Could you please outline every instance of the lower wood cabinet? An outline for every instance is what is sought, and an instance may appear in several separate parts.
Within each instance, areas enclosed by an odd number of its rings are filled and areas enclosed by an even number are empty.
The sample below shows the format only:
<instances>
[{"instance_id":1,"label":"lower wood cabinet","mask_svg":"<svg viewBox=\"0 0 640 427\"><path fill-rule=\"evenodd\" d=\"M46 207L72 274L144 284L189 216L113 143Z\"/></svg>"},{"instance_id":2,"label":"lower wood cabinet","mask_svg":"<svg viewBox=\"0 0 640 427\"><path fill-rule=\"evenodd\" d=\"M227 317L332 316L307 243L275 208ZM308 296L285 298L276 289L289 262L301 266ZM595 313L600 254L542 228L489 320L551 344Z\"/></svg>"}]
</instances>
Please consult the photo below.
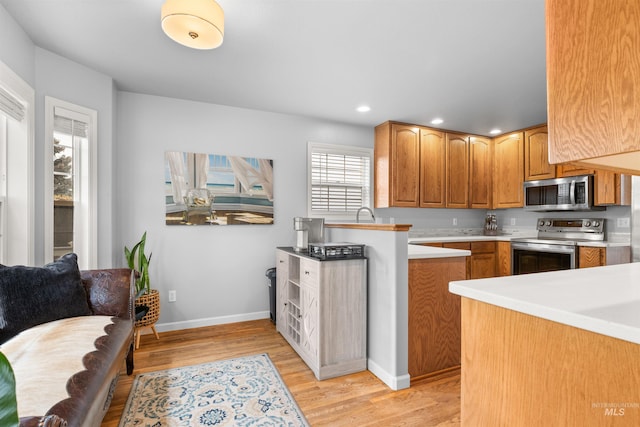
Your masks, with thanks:
<instances>
[{"instance_id":1,"label":"lower wood cabinet","mask_svg":"<svg viewBox=\"0 0 640 427\"><path fill-rule=\"evenodd\" d=\"M636 406L622 413L606 414L603 402L637 402L640 373L640 345L521 313L467 298L462 298L462 359L464 363L461 385L461 426L640 426L640 411Z\"/></svg>"},{"instance_id":2,"label":"lower wood cabinet","mask_svg":"<svg viewBox=\"0 0 640 427\"><path fill-rule=\"evenodd\" d=\"M496 241L497 249L497 254L496 273L498 277L507 276L511 275L512 264L511 249L511 241Z\"/></svg>"},{"instance_id":3,"label":"lower wood cabinet","mask_svg":"<svg viewBox=\"0 0 640 427\"><path fill-rule=\"evenodd\" d=\"M496 241L483 241L481 242L471 242L471 246L470 269L469 278L474 279L496 277Z\"/></svg>"},{"instance_id":4,"label":"lower wood cabinet","mask_svg":"<svg viewBox=\"0 0 640 427\"><path fill-rule=\"evenodd\" d=\"M276 328L312 370L317 378L321 380L351 373L366 370L367 364L366 350L367 324L366 259L357 259L322 261L297 253L288 249L276 249Z\"/></svg>"},{"instance_id":5,"label":"lower wood cabinet","mask_svg":"<svg viewBox=\"0 0 640 427\"><path fill-rule=\"evenodd\" d=\"M593 247L578 247L579 257L578 264L579 268L584 268L602 266L606 265L606 252L605 248Z\"/></svg>"},{"instance_id":6,"label":"lower wood cabinet","mask_svg":"<svg viewBox=\"0 0 640 427\"><path fill-rule=\"evenodd\" d=\"M466 277L466 262L464 256L454 258L409 259L409 272L408 349L409 356L408 369L412 380L414 380L460 366L460 297L449 292L448 285L449 281L462 280Z\"/></svg>"},{"instance_id":7,"label":"lower wood cabinet","mask_svg":"<svg viewBox=\"0 0 640 427\"><path fill-rule=\"evenodd\" d=\"M631 262L630 250L630 246L597 247L579 246L578 249L578 268L585 268L619 264Z\"/></svg>"},{"instance_id":8,"label":"lower wood cabinet","mask_svg":"<svg viewBox=\"0 0 640 427\"><path fill-rule=\"evenodd\" d=\"M497 276L496 269L496 241L475 241L473 242L449 242L429 244L435 246L439 245L444 248L470 250L472 255L467 259L466 278L471 279L488 278Z\"/></svg>"}]
</instances>

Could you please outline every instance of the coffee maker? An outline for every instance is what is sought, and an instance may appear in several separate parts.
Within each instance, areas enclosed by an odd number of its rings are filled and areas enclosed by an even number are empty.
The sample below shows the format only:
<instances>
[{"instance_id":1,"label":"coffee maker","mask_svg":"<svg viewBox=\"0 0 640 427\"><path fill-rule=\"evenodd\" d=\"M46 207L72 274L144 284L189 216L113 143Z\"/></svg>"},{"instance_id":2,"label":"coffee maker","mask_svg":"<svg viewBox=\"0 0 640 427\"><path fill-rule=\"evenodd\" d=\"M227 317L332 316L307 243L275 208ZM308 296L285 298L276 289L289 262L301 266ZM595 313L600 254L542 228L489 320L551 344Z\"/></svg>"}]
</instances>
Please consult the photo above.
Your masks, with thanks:
<instances>
[{"instance_id":1,"label":"coffee maker","mask_svg":"<svg viewBox=\"0 0 640 427\"><path fill-rule=\"evenodd\" d=\"M296 243L293 249L297 252L307 252L309 243L322 243L324 240L324 218L312 218L294 217L293 219L294 229L296 233Z\"/></svg>"}]
</instances>

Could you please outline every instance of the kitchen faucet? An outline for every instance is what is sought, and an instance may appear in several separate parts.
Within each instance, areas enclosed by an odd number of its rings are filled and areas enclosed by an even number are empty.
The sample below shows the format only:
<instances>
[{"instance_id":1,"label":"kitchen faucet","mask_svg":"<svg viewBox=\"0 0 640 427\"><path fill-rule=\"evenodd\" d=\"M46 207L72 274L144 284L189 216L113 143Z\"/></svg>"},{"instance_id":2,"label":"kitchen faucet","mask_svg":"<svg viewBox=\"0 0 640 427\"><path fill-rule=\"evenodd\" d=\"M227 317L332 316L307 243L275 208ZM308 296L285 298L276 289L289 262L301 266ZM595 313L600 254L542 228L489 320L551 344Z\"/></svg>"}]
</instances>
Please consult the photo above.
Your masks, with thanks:
<instances>
[{"instance_id":1,"label":"kitchen faucet","mask_svg":"<svg viewBox=\"0 0 640 427\"><path fill-rule=\"evenodd\" d=\"M368 211L369 212L371 216L373 221L375 222L375 216L373 212L370 208L366 207L362 207L358 209L356 216L356 222L359 223L359 216L361 211L364 210Z\"/></svg>"}]
</instances>

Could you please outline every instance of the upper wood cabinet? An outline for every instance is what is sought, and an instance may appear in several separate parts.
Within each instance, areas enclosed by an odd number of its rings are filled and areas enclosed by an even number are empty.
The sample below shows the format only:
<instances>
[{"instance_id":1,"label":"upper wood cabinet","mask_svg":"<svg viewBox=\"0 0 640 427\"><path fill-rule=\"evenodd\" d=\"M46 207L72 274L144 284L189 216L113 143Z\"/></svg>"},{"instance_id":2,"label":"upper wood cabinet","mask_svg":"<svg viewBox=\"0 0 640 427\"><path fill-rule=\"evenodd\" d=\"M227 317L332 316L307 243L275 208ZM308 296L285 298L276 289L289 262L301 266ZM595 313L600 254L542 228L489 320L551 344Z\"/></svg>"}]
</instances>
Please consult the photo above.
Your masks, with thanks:
<instances>
[{"instance_id":1,"label":"upper wood cabinet","mask_svg":"<svg viewBox=\"0 0 640 427\"><path fill-rule=\"evenodd\" d=\"M451 208L467 208L469 204L469 141L467 136L462 134L446 133L446 176L447 188L446 207Z\"/></svg>"},{"instance_id":2,"label":"upper wood cabinet","mask_svg":"<svg viewBox=\"0 0 640 427\"><path fill-rule=\"evenodd\" d=\"M493 202L494 208L512 208L523 207L524 196L523 193L524 171L524 132L518 132L494 138Z\"/></svg>"},{"instance_id":3,"label":"upper wood cabinet","mask_svg":"<svg viewBox=\"0 0 640 427\"><path fill-rule=\"evenodd\" d=\"M492 209L492 193L493 173L492 169L493 157L492 141L488 138L476 136L469 137L469 208Z\"/></svg>"},{"instance_id":4,"label":"upper wood cabinet","mask_svg":"<svg viewBox=\"0 0 640 427\"><path fill-rule=\"evenodd\" d=\"M444 133L430 128L420 128L420 207L446 207L446 139Z\"/></svg>"},{"instance_id":5,"label":"upper wood cabinet","mask_svg":"<svg viewBox=\"0 0 640 427\"><path fill-rule=\"evenodd\" d=\"M594 180L594 204L598 206L621 205L631 205L631 176L603 170L596 170Z\"/></svg>"},{"instance_id":6,"label":"upper wood cabinet","mask_svg":"<svg viewBox=\"0 0 640 427\"><path fill-rule=\"evenodd\" d=\"M557 176L560 177L576 176L581 175L594 174L595 170L592 168L587 168L583 166L575 164L569 163L557 165Z\"/></svg>"},{"instance_id":7,"label":"upper wood cabinet","mask_svg":"<svg viewBox=\"0 0 640 427\"><path fill-rule=\"evenodd\" d=\"M430 128L393 122L385 122L375 128L374 171L374 204L375 208L392 207L449 207L468 208L469 162L469 138L464 134L446 133Z\"/></svg>"},{"instance_id":8,"label":"upper wood cabinet","mask_svg":"<svg viewBox=\"0 0 640 427\"><path fill-rule=\"evenodd\" d=\"M524 180L529 181L556 178L556 169L555 165L550 165L548 157L548 135L547 126L546 125L526 130L524 134Z\"/></svg>"},{"instance_id":9,"label":"upper wood cabinet","mask_svg":"<svg viewBox=\"0 0 640 427\"><path fill-rule=\"evenodd\" d=\"M640 1L566 0L546 0L547 93L550 161L554 163L579 161L596 169L610 169L638 174L640 167L640 75L637 68L640 63Z\"/></svg>"},{"instance_id":10,"label":"upper wood cabinet","mask_svg":"<svg viewBox=\"0 0 640 427\"><path fill-rule=\"evenodd\" d=\"M420 153L420 133L418 127L387 122L375 127L374 168L374 207L378 208L385 207L419 207Z\"/></svg>"}]
</instances>

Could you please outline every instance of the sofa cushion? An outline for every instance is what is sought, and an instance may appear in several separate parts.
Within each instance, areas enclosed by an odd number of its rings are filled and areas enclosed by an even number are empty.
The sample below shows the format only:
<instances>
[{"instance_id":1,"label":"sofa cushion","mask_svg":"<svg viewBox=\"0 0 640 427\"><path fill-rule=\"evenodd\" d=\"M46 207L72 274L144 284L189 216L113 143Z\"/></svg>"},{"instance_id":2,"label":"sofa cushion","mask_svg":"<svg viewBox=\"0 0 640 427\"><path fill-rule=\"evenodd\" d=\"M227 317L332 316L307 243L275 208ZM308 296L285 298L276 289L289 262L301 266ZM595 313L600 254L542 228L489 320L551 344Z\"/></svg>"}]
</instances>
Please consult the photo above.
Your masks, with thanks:
<instances>
[{"instance_id":1,"label":"sofa cushion","mask_svg":"<svg viewBox=\"0 0 640 427\"><path fill-rule=\"evenodd\" d=\"M82 283L75 254L66 254L56 261L41 267L13 266L6 266L0 265L0 345L20 332L33 326L60 319L71 317L88 315L92 314L88 304L86 292Z\"/></svg>"},{"instance_id":2,"label":"sofa cushion","mask_svg":"<svg viewBox=\"0 0 640 427\"><path fill-rule=\"evenodd\" d=\"M83 316L72 318L66 318L33 327L20 333L0 346L0 350L6 355L12 366L16 380L16 392L19 416L42 416L54 405L70 396L69 388L73 386L72 376L87 369L88 355L96 352L96 341L107 334L106 329L113 326L113 319L109 316ZM103 378L94 378L98 382L106 381ZM88 398L95 398L93 389ZM83 384L86 392L88 388L95 388ZM118 367L123 362L118 361Z\"/></svg>"}]
</instances>

